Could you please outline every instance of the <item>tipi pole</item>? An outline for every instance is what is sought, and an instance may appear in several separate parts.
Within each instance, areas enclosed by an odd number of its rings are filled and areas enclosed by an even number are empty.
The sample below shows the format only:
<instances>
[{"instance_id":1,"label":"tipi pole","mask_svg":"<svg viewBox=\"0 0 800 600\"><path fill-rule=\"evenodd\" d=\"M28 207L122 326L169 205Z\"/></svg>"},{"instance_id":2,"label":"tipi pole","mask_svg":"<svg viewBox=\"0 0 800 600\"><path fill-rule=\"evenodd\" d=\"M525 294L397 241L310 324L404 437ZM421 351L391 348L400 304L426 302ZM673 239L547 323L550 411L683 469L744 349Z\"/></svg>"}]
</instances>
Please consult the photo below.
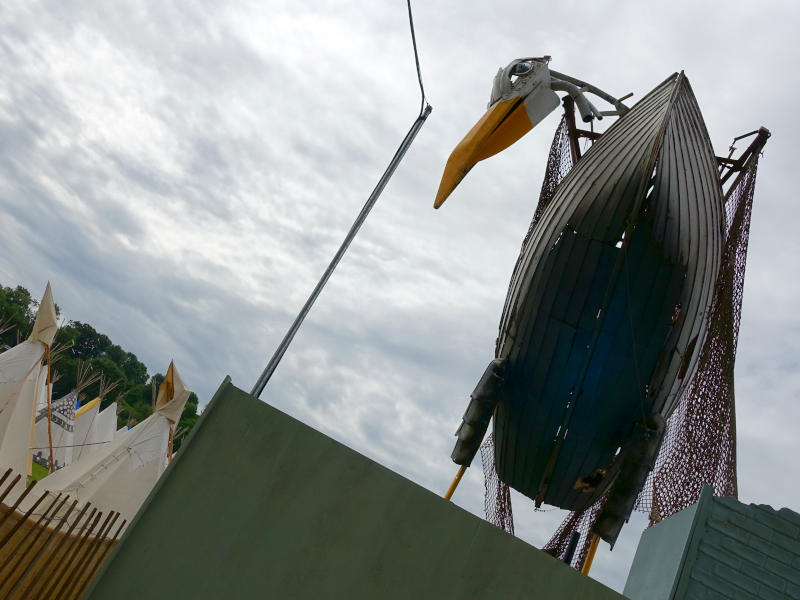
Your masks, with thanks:
<instances>
[{"instance_id":1,"label":"tipi pole","mask_svg":"<svg viewBox=\"0 0 800 600\"><path fill-rule=\"evenodd\" d=\"M7 397L6 401L0 409L0 413L5 410L11 400L15 398L26 382L28 377L38 365L40 369L36 382L36 389L38 390L39 377L41 374L41 362L44 357L44 351L41 357L37 360L20 380L13 393ZM32 405L32 409L30 423L29 449L26 468L28 476L32 474L32 466L35 426L35 421L37 405L36 397Z\"/></svg>"},{"instance_id":2,"label":"tipi pole","mask_svg":"<svg viewBox=\"0 0 800 600\"><path fill-rule=\"evenodd\" d=\"M47 377L46 381L47 385L47 408L49 456L49 472L54 473L54 460L52 434L51 411L51 394L52 390L51 377L51 366L50 347L45 344L45 354L47 365Z\"/></svg>"},{"instance_id":3,"label":"tipi pole","mask_svg":"<svg viewBox=\"0 0 800 600\"><path fill-rule=\"evenodd\" d=\"M171 463L173 456L174 432L174 421L168 419L169 427L169 431L168 454L168 463Z\"/></svg>"},{"instance_id":4,"label":"tipi pole","mask_svg":"<svg viewBox=\"0 0 800 600\"><path fill-rule=\"evenodd\" d=\"M461 465L456 475L451 483L449 488L443 498L448 501L452 498L454 492L467 468L467 465Z\"/></svg>"}]
</instances>

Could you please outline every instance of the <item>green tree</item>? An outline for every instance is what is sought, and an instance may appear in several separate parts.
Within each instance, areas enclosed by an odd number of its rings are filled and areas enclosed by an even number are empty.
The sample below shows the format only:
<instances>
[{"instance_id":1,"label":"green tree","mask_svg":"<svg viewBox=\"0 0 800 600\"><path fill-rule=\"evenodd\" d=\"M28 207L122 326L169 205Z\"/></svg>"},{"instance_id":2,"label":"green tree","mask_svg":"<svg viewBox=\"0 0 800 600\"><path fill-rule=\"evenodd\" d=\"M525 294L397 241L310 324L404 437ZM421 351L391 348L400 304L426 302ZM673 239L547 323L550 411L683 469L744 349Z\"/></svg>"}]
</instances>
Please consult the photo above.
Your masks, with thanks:
<instances>
[{"instance_id":1,"label":"green tree","mask_svg":"<svg viewBox=\"0 0 800 600\"><path fill-rule=\"evenodd\" d=\"M75 321L71 321L70 326L78 333L70 350L71 356L87 360L104 355L106 350L112 346L111 340L105 335L99 333L90 325Z\"/></svg>"},{"instance_id":2,"label":"green tree","mask_svg":"<svg viewBox=\"0 0 800 600\"><path fill-rule=\"evenodd\" d=\"M88 365L94 373L101 373L105 382L110 383L118 382L118 389L124 389L127 384L127 380L123 371L113 360L106 356L98 356L87 361ZM88 401L100 395L100 382L98 381L87 387L83 392ZM113 402L113 397L107 397L102 400L101 409L104 408Z\"/></svg>"},{"instance_id":3,"label":"green tree","mask_svg":"<svg viewBox=\"0 0 800 600\"><path fill-rule=\"evenodd\" d=\"M178 450L188 434L194 427L199 417L197 410L198 408L198 396L192 391L182 413L180 419L175 428L176 433L181 432L181 435L175 439L173 446L174 453Z\"/></svg>"},{"instance_id":4,"label":"green tree","mask_svg":"<svg viewBox=\"0 0 800 600\"><path fill-rule=\"evenodd\" d=\"M20 286L13 288L0 285L0 322L10 328L0 335L0 348L7 346L13 347L20 340L25 339L30 333L35 316L35 311L38 304L31 296L27 289Z\"/></svg>"}]
</instances>

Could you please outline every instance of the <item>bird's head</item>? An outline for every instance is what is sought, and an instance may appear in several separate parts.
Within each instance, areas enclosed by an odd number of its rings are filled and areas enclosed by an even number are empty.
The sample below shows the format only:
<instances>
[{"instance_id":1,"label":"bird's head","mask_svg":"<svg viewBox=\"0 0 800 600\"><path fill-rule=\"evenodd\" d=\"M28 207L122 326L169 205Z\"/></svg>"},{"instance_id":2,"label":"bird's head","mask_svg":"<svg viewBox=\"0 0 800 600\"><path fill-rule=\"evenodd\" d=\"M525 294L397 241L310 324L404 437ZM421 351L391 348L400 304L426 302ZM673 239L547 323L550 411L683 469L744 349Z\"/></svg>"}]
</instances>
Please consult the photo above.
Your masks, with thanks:
<instances>
[{"instance_id":1,"label":"bird's head","mask_svg":"<svg viewBox=\"0 0 800 600\"><path fill-rule=\"evenodd\" d=\"M550 70L548 66L550 56L516 59L504 68L499 69L495 76L487 111L472 128L454 150L448 159L434 204L435 209L440 206L476 163L502 151L518 140L560 105L560 101L556 91L564 91L572 96L584 122L602 118L602 114L586 99L583 92L590 91L613 103L618 111L606 114L622 114L627 108L619 101L586 83Z\"/></svg>"}]
</instances>

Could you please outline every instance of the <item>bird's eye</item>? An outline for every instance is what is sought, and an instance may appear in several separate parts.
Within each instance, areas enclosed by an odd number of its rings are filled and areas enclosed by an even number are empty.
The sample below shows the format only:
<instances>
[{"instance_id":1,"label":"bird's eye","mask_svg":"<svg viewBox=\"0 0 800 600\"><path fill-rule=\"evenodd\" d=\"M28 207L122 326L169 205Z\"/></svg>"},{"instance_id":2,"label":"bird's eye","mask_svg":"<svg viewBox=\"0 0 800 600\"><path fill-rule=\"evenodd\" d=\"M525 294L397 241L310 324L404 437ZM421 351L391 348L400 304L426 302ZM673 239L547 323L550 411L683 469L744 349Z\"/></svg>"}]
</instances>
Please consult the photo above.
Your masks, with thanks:
<instances>
[{"instance_id":1,"label":"bird's eye","mask_svg":"<svg viewBox=\"0 0 800 600\"><path fill-rule=\"evenodd\" d=\"M533 65L532 61L523 61L513 66L510 72L510 76L517 76L517 77L525 75L529 73L533 70Z\"/></svg>"}]
</instances>

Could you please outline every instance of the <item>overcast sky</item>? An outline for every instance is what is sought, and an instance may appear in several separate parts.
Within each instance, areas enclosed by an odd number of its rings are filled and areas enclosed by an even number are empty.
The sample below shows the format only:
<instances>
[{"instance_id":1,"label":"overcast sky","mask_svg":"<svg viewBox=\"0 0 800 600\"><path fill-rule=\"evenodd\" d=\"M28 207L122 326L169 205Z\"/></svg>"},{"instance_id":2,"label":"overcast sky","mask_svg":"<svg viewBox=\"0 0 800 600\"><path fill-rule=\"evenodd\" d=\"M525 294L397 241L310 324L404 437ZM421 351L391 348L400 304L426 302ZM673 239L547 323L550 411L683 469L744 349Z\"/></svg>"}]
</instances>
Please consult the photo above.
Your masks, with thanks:
<instances>
[{"instance_id":1,"label":"overcast sky","mask_svg":"<svg viewBox=\"0 0 800 600\"><path fill-rule=\"evenodd\" d=\"M248 391L327 264L418 111L419 94L404 2L180 2L4 0L0 15L0 282L41 294L48 279L66 318L89 322L158 372L173 358L184 379L205 404L226 374ZM795 2L602 2L442 1L414 5L423 79L434 111L276 372L262 399L439 494L456 471L448 456L469 394L491 357L508 280L533 212L558 111L508 151L476 167L439 212L431 206L448 153L484 111L495 70L520 56L553 55L552 68L585 79L618 96L634 91L634 101L676 70L687 71L718 154L725 153L732 137L764 125L774 132L761 163L755 200L736 376L740 499L800 510L797 464L800 411L800 292L796 173L799 11ZM621 590L643 524L637 518L611 554L603 543L591 575ZM518 536L542 546L564 515L559 510L533 513L529 500L514 496ZM476 463L455 495L456 503L482 517L482 475Z\"/></svg>"}]
</instances>

